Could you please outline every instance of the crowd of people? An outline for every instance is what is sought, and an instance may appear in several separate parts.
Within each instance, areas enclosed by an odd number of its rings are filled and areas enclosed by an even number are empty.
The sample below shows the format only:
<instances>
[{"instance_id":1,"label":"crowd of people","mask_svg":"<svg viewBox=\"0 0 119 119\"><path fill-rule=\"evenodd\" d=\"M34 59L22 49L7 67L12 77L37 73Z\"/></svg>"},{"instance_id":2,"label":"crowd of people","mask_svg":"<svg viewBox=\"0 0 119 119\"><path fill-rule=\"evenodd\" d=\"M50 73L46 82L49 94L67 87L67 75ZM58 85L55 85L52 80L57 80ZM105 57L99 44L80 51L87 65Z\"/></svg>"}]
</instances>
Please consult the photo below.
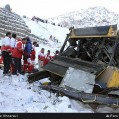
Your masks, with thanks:
<instances>
[{"instance_id":1,"label":"crowd of people","mask_svg":"<svg viewBox=\"0 0 119 119\"><path fill-rule=\"evenodd\" d=\"M32 73L34 71L35 67L35 62L36 54L35 47L37 43L38 42L34 42L32 43L31 39L28 37L26 37L22 39L18 38L16 34L8 32L7 32L5 37L2 41L1 52L1 60L3 60L3 64L4 66L3 71L3 75L16 75L28 73ZM42 67L45 65L57 55L59 54L59 52L58 50L56 51L54 56L51 56L50 54L50 50L47 51L47 54L44 54L45 49L43 48L42 47L38 55L38 63L39 67L38 70L42 70ZM22 61L23 59L23 63Z\"/></svg>"}]
</instances>

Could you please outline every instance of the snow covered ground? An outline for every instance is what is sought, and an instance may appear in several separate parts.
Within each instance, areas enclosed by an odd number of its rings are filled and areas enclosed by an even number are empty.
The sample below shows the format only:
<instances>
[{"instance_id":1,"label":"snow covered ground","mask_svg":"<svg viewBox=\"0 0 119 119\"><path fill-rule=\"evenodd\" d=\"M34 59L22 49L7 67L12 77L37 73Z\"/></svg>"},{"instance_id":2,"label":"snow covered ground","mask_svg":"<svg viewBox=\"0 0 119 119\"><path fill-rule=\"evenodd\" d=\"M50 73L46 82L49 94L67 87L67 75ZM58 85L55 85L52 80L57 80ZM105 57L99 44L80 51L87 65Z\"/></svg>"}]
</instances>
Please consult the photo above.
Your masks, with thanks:
<instances>
[{"instance_id":1,"label":"snow covered ground","mask_svg":"<svg viewBox=\"0 0 119 119\"><path fill-rule=\"evenodd\" d=\"M50 94L48 91L42 90L37 86L41 85L39 83L42 81L42 82L47 80L49 79L44 79L36 82L32 84L28 84L26 76L17 76L5 77L3 78L2 74L2 70L0 70L0 112L88 112L92 113L93 112L89 107L85 107L81 104L79 103L76 107L76 102L73 101L75 100L71 100L67 97L56 97L55 94L51 93L51 97L50 98Z\"/></svg>"}]
</instances>

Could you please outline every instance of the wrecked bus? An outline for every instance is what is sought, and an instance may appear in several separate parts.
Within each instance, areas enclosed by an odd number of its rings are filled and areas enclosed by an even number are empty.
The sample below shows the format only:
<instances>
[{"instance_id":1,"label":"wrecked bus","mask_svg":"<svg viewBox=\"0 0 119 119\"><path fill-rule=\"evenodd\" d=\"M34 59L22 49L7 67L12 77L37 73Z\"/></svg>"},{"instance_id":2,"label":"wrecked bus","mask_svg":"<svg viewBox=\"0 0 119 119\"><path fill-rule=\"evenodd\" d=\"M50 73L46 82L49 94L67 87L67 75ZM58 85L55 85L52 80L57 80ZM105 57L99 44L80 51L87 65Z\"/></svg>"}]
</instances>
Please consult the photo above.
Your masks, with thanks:
<instances>
[{"instance_id":1,"label":"wrecked bus","mask_svg":"<svg viewBox=\"0 0 119 119\"><path fill-rule=\"evenodd\" d=\"M119 87L119 68L118 70L119 64L119 39L118 34L117 25L111 25L107 26L100 26L92 27L80 28L76 29L74 28L70 28L70 32L67 36L60 50L60 54L53 59L55 60L50 61L48 64L43 67L44 71L39 72L35 74L28 76L29 82L33 82L33 81L48 77L51 81L51 86L42 86L42 88L47 89L51 88L52 89L56 91L62 91L61 93L70 97L75 97L73 98L81 100L85 103L88 102L101 104L114 105L119 106ZM67 94L66 89L70 92L71 95ZM52 86L57 85L57 88ZM72 95L71 93L72 89L73 91ZM78 90L78 95L77 93ZM78 98L76 97L79 96Z\"/></svg>"}]
</instances>

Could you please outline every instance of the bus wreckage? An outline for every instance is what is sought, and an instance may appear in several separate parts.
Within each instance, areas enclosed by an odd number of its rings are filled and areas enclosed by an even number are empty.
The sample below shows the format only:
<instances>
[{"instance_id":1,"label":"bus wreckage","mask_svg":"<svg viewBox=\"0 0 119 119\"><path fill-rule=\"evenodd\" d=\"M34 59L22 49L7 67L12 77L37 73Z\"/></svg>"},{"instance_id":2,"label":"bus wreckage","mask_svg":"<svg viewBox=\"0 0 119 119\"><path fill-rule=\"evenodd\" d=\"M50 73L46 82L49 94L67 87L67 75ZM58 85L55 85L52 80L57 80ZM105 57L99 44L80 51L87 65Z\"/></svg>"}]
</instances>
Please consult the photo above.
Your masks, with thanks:
<instances>
[{"instance_id":1,"label":"bus wreckage","mask_svg":"<svg viewBox=\"0 0 119 119\"><path fill-rule=\"evenodd\" d=\"M85 103L93 103L104 104L108 105L119 106L119 68L118 70L119 64L119 33L117 29L117 25L110 25L108 26L102 26L92 27L73 29L75 28L70 28L70 32L67 36L60 50L60 55L56 56L53 60L43 67L44 70L30 75L28 76L28 80L30 83L34 81L49 77L50 81L51 81L51 85L41 85L41 88L49 90L49 89L54 90L57 92L62 93L67 96L81 101Z\"/></svg>"}]
</instances>

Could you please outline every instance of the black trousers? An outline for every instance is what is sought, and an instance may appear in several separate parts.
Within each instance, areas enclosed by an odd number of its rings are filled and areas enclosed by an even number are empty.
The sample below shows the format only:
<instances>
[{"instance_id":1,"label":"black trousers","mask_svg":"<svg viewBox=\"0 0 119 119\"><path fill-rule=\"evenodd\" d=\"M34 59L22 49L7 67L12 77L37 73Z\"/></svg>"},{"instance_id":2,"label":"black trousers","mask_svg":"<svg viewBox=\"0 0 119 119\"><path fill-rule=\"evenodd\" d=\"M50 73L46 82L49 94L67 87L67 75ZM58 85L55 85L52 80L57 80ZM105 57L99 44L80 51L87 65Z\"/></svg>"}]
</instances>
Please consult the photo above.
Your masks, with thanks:
<instances>
[{"instance_id":1,"label":"black trousers","mask_svg":"<svg viewBox=\"0 0 119 119\"><path fill-rule=\"evenodd\" d=\"M13 69L13 74L15 74L20 73L21 75L21 59L19 58L12 58L13 62L14 70Z\"/></svg>"},{"instance_id":2,"label":"black trousers","mask_svg":"<svg viewBox=\"0 0 119 119\"><path fill-rule=\"evenodd\" d=\"M11 61L11 55L8 53L10 52L2 51L2 55L3 59L4 69L3 74L5 74L9 73Z\"/></svg>"}]
</instances>

